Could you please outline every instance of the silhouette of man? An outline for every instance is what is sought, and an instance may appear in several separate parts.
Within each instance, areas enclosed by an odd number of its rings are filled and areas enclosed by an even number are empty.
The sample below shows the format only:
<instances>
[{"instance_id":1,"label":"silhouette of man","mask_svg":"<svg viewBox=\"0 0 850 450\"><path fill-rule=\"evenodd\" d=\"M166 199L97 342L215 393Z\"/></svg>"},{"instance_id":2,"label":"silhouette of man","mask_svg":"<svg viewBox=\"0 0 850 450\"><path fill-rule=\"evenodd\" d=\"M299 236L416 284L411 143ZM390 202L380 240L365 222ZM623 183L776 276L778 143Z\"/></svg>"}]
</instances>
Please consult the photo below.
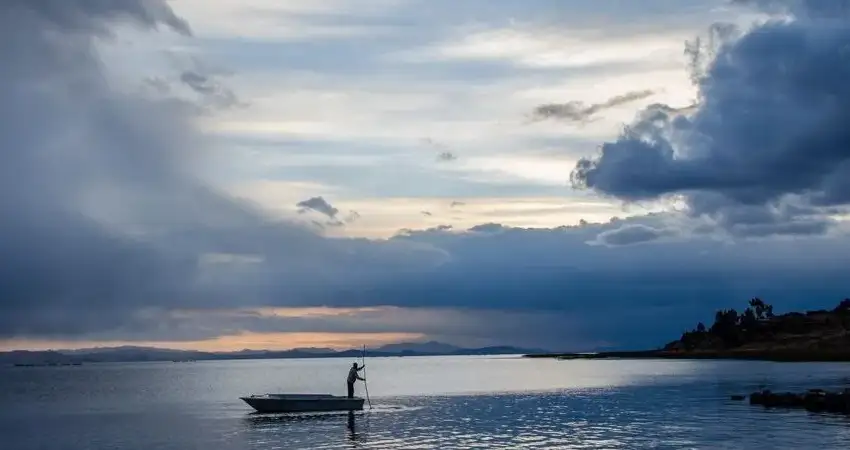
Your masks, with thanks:
<instances>
[{"instance_id":1,"label":"silhouette of man","mask_svg":"<svg viewBox=\"0 0 850 450\"><path fill-rule=\"evenodd\" d=\"M355 361L348 373L347 382L347 394L348 398L353 398L354 394L354 383L358 380L366 381L360 376L358 372L361 370L365 369L365 364L359 368L358 365Z\"/></svg>"}]
</instances>

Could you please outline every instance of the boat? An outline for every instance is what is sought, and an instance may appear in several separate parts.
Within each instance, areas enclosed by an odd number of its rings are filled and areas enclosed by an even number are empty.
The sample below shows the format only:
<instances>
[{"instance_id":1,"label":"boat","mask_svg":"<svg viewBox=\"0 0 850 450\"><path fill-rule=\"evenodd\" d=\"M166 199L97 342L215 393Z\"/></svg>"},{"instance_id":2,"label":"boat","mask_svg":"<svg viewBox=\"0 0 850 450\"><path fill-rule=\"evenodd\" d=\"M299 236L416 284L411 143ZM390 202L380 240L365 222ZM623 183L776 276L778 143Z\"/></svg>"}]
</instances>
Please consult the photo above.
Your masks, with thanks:
<instances>
[{"instance_id":1,"label":"boat","mask_svg":"<svg viewBox=\"0 0 850 450\"><path fill-rule=\"evenodd\" d=\"M261 395L252 395L239 398L260 413L310 412L349 411L362 410L365 399L358 397L351 398L326 394L265 394Z\"/></svg>"}]
</instances>

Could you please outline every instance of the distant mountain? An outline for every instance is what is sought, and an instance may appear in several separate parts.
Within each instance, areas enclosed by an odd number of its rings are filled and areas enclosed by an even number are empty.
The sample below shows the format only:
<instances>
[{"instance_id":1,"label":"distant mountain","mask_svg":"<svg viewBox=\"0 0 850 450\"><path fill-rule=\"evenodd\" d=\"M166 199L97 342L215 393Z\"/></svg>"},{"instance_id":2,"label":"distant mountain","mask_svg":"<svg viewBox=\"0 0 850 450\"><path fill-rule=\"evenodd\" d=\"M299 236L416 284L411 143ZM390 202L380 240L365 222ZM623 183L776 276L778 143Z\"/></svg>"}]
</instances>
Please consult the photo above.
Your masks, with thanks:
<instances>
[{"instance_id":1,"label":"distant mountain","mask_svg":"<svg viewBox=\"0 0 850 450\"><path fill-rule=\"evenodd\" d=\"M70 364L75 362L75 358L69 355L54 351L13 351L0 353L0 364L12 364L31 365L36 364L40 365L47 364Z\"/></svg>"},{"instance_id":2,"label":"distant mountain","mask_svg":"<svg viewBox=\"0 0 850 450\"><path fill-rule=\"evenodd\" d=\"M103 359L104 360L124 362L143 361L160 361L179 360L204 359L208 354L204 352L145 347L125 346L120 347L102 347L86 349L66 350L58 350L57 352L74 358L79 361L86 362L98 362Z\"/></svg>"},{"instance_id":3,"label":"distant mountain","mask_svg":"<svg viewBox=\"0 0 850 450\"><path fill-rule=\"evenodd\" d=\"M302 348L282 351L256 350L247 349L233 352L207 352L141 347L125 346L67 350L45 351L22 351L0 352L0 365L60 365L108 362L182 361L250 359L324 358L330 357L345 358L360 358L363 350L357 349L338 351L326 348ZM547 353L543 349L527 349L505 346L478 348L463 348L439 342L432 342L390 344L371 350L367 349L367 357L437 356L442 355L483 355L532 354Z\"/></svg>"},{"instance_id":4,"label":"distant mountain","mask_svg":"<svg viewBox=\"0 0 850 450\"><path fill-rule=\"evenodd\" d=\"M324 348L309 347L305 348L296 348L292 350L298 352L311 353L324 354L335 353L336 350L329 348Z\"/></svg>"},{"instance_id":5,"label":"distant mountain","mask_svg":"<svg viewBox=\"0 0 850 450\"><path fill-rule=\"evenodd\" d=\"M421 343L404 343L388 344L378 348L376 352L399 353L410 352L436 354L449 354L463 349L462 348L448 344L432 341Z\"/></svg>"}]
</instances>

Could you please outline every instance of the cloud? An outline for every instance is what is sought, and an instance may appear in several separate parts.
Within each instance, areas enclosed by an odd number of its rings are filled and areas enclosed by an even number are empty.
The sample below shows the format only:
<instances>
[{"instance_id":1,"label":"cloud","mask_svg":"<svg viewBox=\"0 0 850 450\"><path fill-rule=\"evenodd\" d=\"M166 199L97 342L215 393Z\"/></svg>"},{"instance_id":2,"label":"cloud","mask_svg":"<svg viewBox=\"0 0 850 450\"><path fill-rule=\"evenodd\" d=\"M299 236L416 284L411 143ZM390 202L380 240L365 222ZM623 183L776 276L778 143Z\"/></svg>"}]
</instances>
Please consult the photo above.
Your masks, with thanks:
<instances>
[{"instance_id":1,"label":"cloud","mask_svg":"<svg viewBox=\"0 0 850 450\"><path fill-rule=\"evenodd\" d=\"M619 246L632 245L651 242L658 240L671 234L671 230L664 229L660 229L640 224L632 224L611 230L607 230L597 235L596 242L610 246Z\"/></svg>"},{"instance_id":2,"label":"cloud","mask_svg":"<svg viewBox=\"0 0 850 450\"><path fill-rule=\"evenodd\" d=\"M743 2L792 15L784 20L772 20L753 25L751 29L718 33L714 50L703 74L697 77L700 99L694 110L682 114L665 105L643 109L636 120L615 140L604 143L598 156L580 159L571 175L574 184L630 202L676 196L682 196L692 217L707 217L736 235L804 234L823 233L837 225L832 216L842 211L850 201L850 137L844 124L850 119L850 92L844 83L850 72L850 21L843 11L846 1L763 1Z\"/></svg>"},{"instance_id":3,"label":"cloud","mask_svg":"<svg viewBox=\"0 0 850 450\"><path fill-rule=\"evenodd\" d=\"M192 106L198 113L205 114L221 110L244 107L248 104L240 100L233 90L215 79L215 75L211 73L203 73L201 68L183 70L174 81L163 77L149 77L143 80L142 87L163 98L174 98L180 91L180 86L188 88L191 93L195 95L196 101L186 106Z\"/></svg>"},{"instance_id":4,"label":"cloud","mask_svg":"<svg viewBox=\"0 0 850 450\"><path fill-rule=\"evenodd\" d=\"M505 345L506 335L516 345L533 346L551 344L554 337L561 341L582 344L575 328L565 329L563 324L573 320L545 312L529 311L525 312L458 308L405 308L387 306L364 308L265 308L150 310L136 316L134 321L117 329L84 337L85 342L97 341L116 342L138 341L147 342L195 342L227 337L231 339L245 333L262 335L279 333L294 334L307 333L341 335L338 339L354 339L363 334L409 334L425 336L460 345ZM357 347L361 341L349 341L348 347ZM158 328L160 332L152 336L149 330ZM70 344L83 337L76 337Z\"/></svg>"},{"instance_id":5,"label":"cloud","mask_svg":"<svg viewBox=\"0 0 850 450\"><path fill-rule=\"evenodd\" d=\"M772 14L790 14L798 16L805 16L815 18L847 18L850 13L847 2L843 0L732 0L733 4L753 6Z\"/></svg>"},{"instance_id":6,"label":"cloud","mask_svg":"<svg viewBox=\"0 0 850 450\"><path fill-rule=\"evenodd\" d=\"M462 304L475 305L479 308L545 310L554 315L576 319L583 323L581 335L588 340L608 340L622 346L656 345L681 331L682 325L710 320L715 309L732 306L756 295L771 299L780 309L815 308L830 304L845 296L841 272L850 243L845 237L802 236L792 240L770 239L730 242L710 233L683 233L675 215L656 214L646 216L554 228L521 228L489 223L466 231L433 229L401 233L395 239L431 244L444 250L452 257L447 263L417 277L398 279L380 289L370 291L367 299L355 294L345 299L348 306L386 301L432 307L457 307ZM588 245L601 241L608 245Z\"/></svg>"},{"instance_id":7,"label":"cloud","mask_svg":"<svg viewBox=\"0 0 850 450\"><path fill-rule=\"evenodd\" d=\"M312 197L306 200L301 201L296 204L301 209L301 213L310 210L316 211L334 220L339 212L339 210L334 207L319 195L318 197Z\"/></svg>"},{"instance_id":8,"label":"cloud","mask_svg":"<svg viewBox=\"0 0 850 450\"><path fill-rule=\"evenodd\" d=\"M233 91L223 85L212 79L210 75L191 70L186 70L180 76L180 80L194 91L202 96L208 104L217 108L225 109L234 107L242 104Z\"/></svg>"},{"instance_id":9,"label":"cloud","mask_svg":"<svg viewBox=\"0 0 850 450\"><path fill-rule=\"evenodd\" d=\"M442 152L437 155L437 160L440 161L446 162L453 161L457 160L458 158L454 153L450 152L446 151L448 152Z\"/></svg>"},{"instance_id":10,"label":"cloud","mask_svg":"<svg viewBox=\"0 0 850 450\"><path fill-rule=\"evenodd\" d=\"M598 113L605 110L647 98L655 94L653 90L642 90L640 91L634 91L613 97L601 103L596 103L588 105L580 101L573 101L565 103L550 103L541 105L535 108L532 115L532 119L536 121L548 119L558 119L576 122L584 122L590 119Z\"/></svg>"},{"instance_id":11,"label":"cloud","mask_svg":"<svg viewBox=\"0 0 850 450\"><path fill-rule=\"evenodd\" d=\"M346 223L351 223L355 221L361 217L360 213L356 211L351 211L348 215L345 220Z\"/></svg>"},{"instance_id":12,"label":"cloud","mask_svg":"<svg viewBox=\"0 0 850 450\"><path fill-rule=\"evenodd\" d=\"M454 152L450 151L448 146L431 138L423 138L422 141L425 145L441 150L437 155L436 160L442 162L448 162L458 160L457 156Z\"/></svg>"},{"instance_id":13,"label":"cloud","mask_svg":"<svg viewBox=\"0 0 850 450\"><path fill-rule=\"evenodd\" d=\"M507 63L521 68L583 70L598 68L648 67L645 63L648 58L664 53L672 54L674 40L656 34L645 36L638 48L622 34L608 31L612 24L609 18L609 27L591 28L561 14L562 23L571 24L570 32L566 33L556 25L542 26L537 21L505 27L470 26L460 27L447 37L441 36L442 41L394 55L399 60L413 63L474 61ZM669 28L673 35L681 33L681 23ZM626 31L635 31L624 24L628 21L616 21ZM594 42L592 47L588 45L589 40Z\"/></svg>"},{"instance_id":14,"label":"cloud","mask_svg":"<svg viewBox=\"0 0 850 450\"><path fill-rule=\"evenodd\" d=\"M323 229L324 226L341 227L354 222L362 216L356 211L350 211L348 215L344 218L338 218L339 210L333 206L322 197L313 197L299 202L295 205L300 208L299 213L305 213L309 211L315 211L325 216L329 219L323 224L317 221L313 221L318 227Z\"/></svg>"},{"instance_id":15,"label":"cloud","mask_svg":"<svg viewBox=\"0 0 850 450\"><path fill-rule=\"evenodd\" d=\"M472 232L493 233L497 233L505 230L509 228L501 224L495 223L485 223L487 224L481 224L472 227L468 230Z\"/></svg>"},{"instance_id":16,"label":"cloud","mask_svg":"<svg viewBox=\"0 0 850 450\"><path fill-rule=\"evenodd\" d=\"M194 339L248 329L258 332L364 329L362 315L353 320L262 318L212 314L219 311L288 307L384 308L388 305L407 311L406 319L373 318L369 329L402 329L405 320L432 336L492 336L533 341L613 342L623 346L657 345L698 320L710 319L714 309L758 294L784 310L843 298L850 250L842 223L825 235L817 232L824 210L843 206L822 193L802 191L767 210L749 208L770 191L784 192L779 181L765 175L778 159L757 158L758 152L721 154L708 147L707 157L748 162L725 166L736 179L735 189L709 178L694 192L679 189L678 160L656 155L619 167L616 154L597 165L586 163L592 187L631 201L681 192L724 227L764 238L732 243L709 228L682 234L683 239L655 239L640 245L588 245L595 240L622 244L650 238L681 226L675 213L550 228L512 227L495 220L465 230L445 225L424 230L408 230L388 239L326 238L297 223L298 214L283 220L249 202L236 200L210 179L210 153L222 143L201 127L197 104L175 98L166 88L155 92L116 91L97 46L123 23L150 33L162 29L187 35L189 26L160 1L9 1L0 6L0 59L0 138L0 250L4 267L0 274L0 338L54 338L145 339L162 334L177 339ZM756 97L760 89L790 89L771 66L751 66L743 73L731 69L741 62L829 44L842 23L828 19L808 46L798 40L734 51L750 38L746 35L724 49L708 71L701 105L680 120L673 107L649 109L670 124L683 123L719 139L728 135L710 127L711 111L729 101L722 86L742 82ZM785 72L798 72L797 87L825 95L836 72L803 72L803 65L832 57L819 51L798 61ZM755 136L827 127L828 113L812 118L800 113L801 122L768 121L749 130ZM319 196L303 200L324 222L354 220ZM717 129L734 131L765 110L781 118L789 112L777 107L730 113L737 122L715 124ZM810 29L805 18L757 27L756 37L784 29ZM807 103L792 94L781 99L815 113L834 96L823 95ZM797 240L768 238L778 225L796 228ZM795 175L818 174L808 163L794 162ZM813 161L825 160L826 146L811 146ZM308 195L299 190L281 204L290 206ZM465 311L464 320L447 325L451 312ZM187 310L202 318L175 318L175 311ZM523 111L542 101L537 98L510 112ZM758 83L743 83L752 73L763 75ZM645 175L644 161L660 171ZM824 135L825 142L842 142L835 135ZM695 159L686 166L704 167L704 161ZM149 80L173 78L158 73ZM487 208L479 197L472 205ZM449 133L467 126L461 121ZM743 178L736 170L752 170Z\"/></svg>"},{"instance_id":17,"label":"cloud","mask_svg":"<svg viewBox=\"0 0 850 450\"><path fill-rule=\"evenodd\" d=\"M233 158L245 159L245 147L255 152L251 169L257 176L293 180L310 180L335 185L355 196L377 197L450 195L458 197L562 196L566 167L541 171L505 160L540 155L535 165L571 164L575 152L610 135L632 110L626 106L603 114L591 126L569 129L554 121L526 127L517 116L553 99L569 99L590 104L606 101L606 96L662 86L666 89L657 100L674 101L692 94L681 66L681 28L691 28L691 19L683 20L682 10L699 10L711 16L710 5L704 2L682 7L652 0L654 6L617 5L617 15L609 14L616 1L566 6L547 0L530 3L508 0L496 7L477 0L460 8L455 3L440 1L423 13L418 2L401 2L400 8L380 10L385 15L368 18L371 25L398 27L390 39L356 35L344 40L314 40L306 53L304 43L256 36L250 21L228 19L225 24L234 28L230 39L201 40L197 50L241 68L233 85L242 99L251 99L251 109L226 116L215 126L225 139L239 139ZM507 57L430 59L426 64L414 64L390 56L412 49L448 45L483 32L482 50L507 50ZM585 61L568 67L515 64L512 56L553 62L552 52ZM323 17L334 25L348 26L360 20L353 6L339 3L343 10ZM262 8L253 8L254 0L237 9L272 19L275 1ZM516 34L534 42L530 51L511 45ZM460 158L454 162L436 164L439 153L446 151ZM287 3L279 8L300 18L303 12ZM544 189L538 174L548 179L553 172L557 180ZM192 26L208 12L191 11ZM282 144L275 148L254 142L277 140ZM636 48L651 50L634 59ZM657 26L661 17L675 27ZM478 157L488 158L487 164L499 168L484 167ZM309 12L308 22L320 16ZM431 149L423 141L438 143Z\"/></svg>"},{"instance_id":18,"label":"cloud","mask_svg":"<svg viewBox=\"0 0 850 450\"><path fill-rule=\"evenodd\" d=\"M11 0L3 3L6 17L39 22L42 26L47 25L54 26L64 32L103 36L111 35L107 22L126 21L145 28L156 28L164 26L184 35L192 34L189 25L182 19L176 16L165 2L158 0L141 1L135 0L97 1L72 0L60 2L48 0Z\"/></svg>"},{"instance_id":19,"label":"cloud","mask_svg":"<svg viewBox=\"0 0 850 450\"><path fill-rule=\"evenodd\" d=\"M404 0L363 0L355 5L348 1L336 0L318 0L307 2L288 0L223 0L212 3L204 0L182 0L173 4L182 14L191 14L199 35L212 38L230 38L235 35L248 40L268 40L278 42L308 42L388 35L395 28L388 25L381 26L374 23L376 18L382 17L408 1Z\"/></svg>"},{"instance_id":20,"label":"cloud","mask_svg":"<svg viewBox=\"0 0 850 450\"><path fill-rule=\"evenodd\" d=\"M438 263L445 255L425 247L326 239L293 222L280 222L252 205L233 199L207 182L205 158L216 143L200 130L195 106L172 98L159 98L114 89L98 55L97 41L109 38L119 22L144 30L166 29L186 35L190 29L161 0L90 1L73 0L61 1L5 1L0 8L0 27L5 38L0 41L0 135L4 142L0 157L0 248L6 269L0 275L0 336L34 336L79 334L120 326L142 308L237 304L282 296L296 297L325 289L321 285L369 283L394 271ZM200 264L206 254L254 255L263 264L245 264L239 260Z\"/></svg>"}]
</instances>

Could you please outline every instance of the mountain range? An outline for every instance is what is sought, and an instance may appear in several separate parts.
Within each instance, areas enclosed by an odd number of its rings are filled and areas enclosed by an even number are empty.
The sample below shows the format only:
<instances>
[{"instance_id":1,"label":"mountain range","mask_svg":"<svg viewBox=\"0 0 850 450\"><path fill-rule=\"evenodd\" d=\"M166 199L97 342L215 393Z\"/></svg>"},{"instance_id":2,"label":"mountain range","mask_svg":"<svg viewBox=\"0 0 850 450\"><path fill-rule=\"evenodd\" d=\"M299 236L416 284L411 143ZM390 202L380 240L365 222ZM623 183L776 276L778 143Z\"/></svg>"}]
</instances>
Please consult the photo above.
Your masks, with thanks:
<instances>
[{"instance_id":1,"label":"mountain range","mask_svg":"<svg viewBox=\"0 0 850 450\"><path fill-rule=\"evenodd\" d=\"M186 361L254 359L316 358L340 357L361 358L362 349L338 350L327 348L299 348L280 351L247 349L231 352L213 352L167 349L148 347L123 346L112 347L64 350L35 351L19 350L0 353L0 365L64 365L90 363L120 362L167 361ZM546 353L546 350L521 348L509 346L497 346L478 348L464 348L434 341L429 342L388 344L376 349L367 349L367 357L435 356L458 355L493 355Z\"/></svg>"}]
</instances>

